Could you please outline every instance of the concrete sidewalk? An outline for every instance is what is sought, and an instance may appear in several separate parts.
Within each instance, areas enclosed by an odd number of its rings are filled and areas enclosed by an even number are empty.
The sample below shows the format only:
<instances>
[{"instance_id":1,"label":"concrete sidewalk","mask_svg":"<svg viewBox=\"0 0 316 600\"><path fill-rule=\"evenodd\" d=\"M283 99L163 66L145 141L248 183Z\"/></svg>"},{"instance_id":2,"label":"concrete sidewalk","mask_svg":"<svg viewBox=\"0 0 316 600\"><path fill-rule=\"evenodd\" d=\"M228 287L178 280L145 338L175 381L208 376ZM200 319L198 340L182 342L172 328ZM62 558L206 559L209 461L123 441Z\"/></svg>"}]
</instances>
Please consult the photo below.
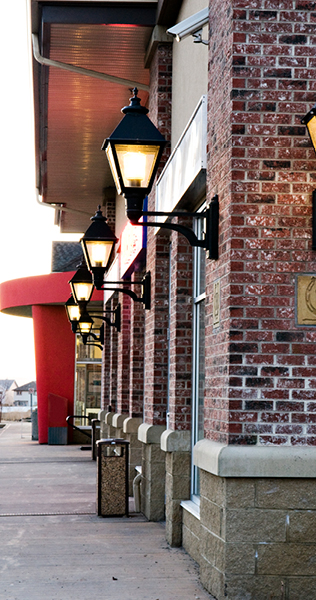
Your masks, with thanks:
<instances>
[{"instance_id":1,"label":"concrete sidewalk","mask_svg":"<svg viewBox=\"0 0 316 600\"><path fill-rule=\"evenodd\" d=\"M96 464L91 460L89 452L81 452L78 446L50 446L31 441L29 423L9 423L0 433L0 600L211 600L211 596L200 585L196 565L182 549L169 548L165 540L163 524L149 523L142 515L133 514L128 518L98 518L95 512L96 488Z\"/></svg>"}]
</instances>

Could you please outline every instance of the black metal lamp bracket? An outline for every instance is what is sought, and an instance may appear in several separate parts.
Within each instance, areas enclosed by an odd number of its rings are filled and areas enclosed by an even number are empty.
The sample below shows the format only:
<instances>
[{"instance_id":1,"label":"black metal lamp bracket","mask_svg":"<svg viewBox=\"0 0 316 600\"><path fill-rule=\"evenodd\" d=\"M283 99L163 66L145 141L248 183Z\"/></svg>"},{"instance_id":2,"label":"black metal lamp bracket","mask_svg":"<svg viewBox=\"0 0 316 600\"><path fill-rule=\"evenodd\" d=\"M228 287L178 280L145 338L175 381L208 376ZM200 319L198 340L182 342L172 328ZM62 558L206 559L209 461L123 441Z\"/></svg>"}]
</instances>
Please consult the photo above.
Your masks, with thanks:
<instances>
[{"instance_id":1,"label":"black metal lamp bracket","mask_svg":"<svg viewBox=\"0 0 316 600\"><path fill-rule=\"evenodd\" d=\"M105 322L110 326L116 328L119 333L121 330L121 306L122 305L118 304L115 310L108 310L101 312L103 313L98 313L96 312L95 314L89 313L89 316L93 318L93 317L101 319ZM111 313L115 315L115 318L113 322L109 317L104 316L104 313Z\"/></svg>"},{"instance_id":2,"label":"black metal lamp bracket","mask_svg":"<svg viewBox=\"0 0 316 600\"><path fill-rule=\"evenodd\" d=\"M107 291L117 291L124 294L128 295L133 301L143 303L146 310L150 310L151 305L150 298L151 277L150 272L147 272L142 281L137 282L125 281L112 281L108 284L123 285L140 285L143 287L143 291L142 296L139 297L133 290L129 290L125 288L121 289L116 287L108 287L106 282L100 289Z\"/></svg>"},{"instance_id":3,"label":"black metal lamp bracket","mask_svg":"<svg viewBox=\"0 0 316 600\"><path fill-rule=\"evenodd\" d=\"M138 222L132 224L148 227L159 227L172 230L177 231L185 236L193 247L200 247L207 250L209 259L218 260L218 239L219 217L219 210L218 195L215 195L212 200L208 208L202 212L196 212L192 213L186 212L164 212L142 211L142 216L159 216L175 217L179 216L184 217L204 218L206 223L205 230L205 236L203 240L198 239L194 231L185 225L168 222Z\"/></svg>"},{"instance_id":4,"label":"black metal lamp bracket","mask_svg":"<svg viewBox=\"0 0 316 600\"><path fill-rule=\"evenodd\" d=\"M100 333L99 336L98 336L91 331L90 332L89 334L82 334L82 338L84 345L95 346L103 350L102 340L104 339L104 326L103 323L100 329ZM97 342L100 342L100 344L97 344L93 342L88 341L89 336L90 337Z\"/></svg>"}]
</instances>

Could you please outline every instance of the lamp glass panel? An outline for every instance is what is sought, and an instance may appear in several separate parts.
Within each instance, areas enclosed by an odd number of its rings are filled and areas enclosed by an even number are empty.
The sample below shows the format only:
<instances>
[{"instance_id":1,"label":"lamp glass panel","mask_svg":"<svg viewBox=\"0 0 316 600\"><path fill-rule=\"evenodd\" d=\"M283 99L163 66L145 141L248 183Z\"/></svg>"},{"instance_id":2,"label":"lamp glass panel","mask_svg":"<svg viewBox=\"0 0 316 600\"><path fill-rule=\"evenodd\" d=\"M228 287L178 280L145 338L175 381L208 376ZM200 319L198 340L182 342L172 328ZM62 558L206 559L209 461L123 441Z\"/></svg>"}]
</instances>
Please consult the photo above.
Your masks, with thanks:
<instances>
[{"instance_id":1,"label":"lamp glass panel","mask_svg":"<svg viewBox=\"0 0 316 600\"><path fill-rule=\"evenodd\" d=\"M68 308L68 312L70 321L79 321L80 317L80 313L79 306L77 305L70 305L66 308Z\"/></svg>"},{"instance_id":2,"label":"lamp glass panel","mask_svg":"<svg viewBox=\"0 0 316 600\"><path fill-rule=\"evenodd\" d=\"M100 267L106 268L109 260L113 245L113 241L85 241L86 251L89 256L89 260L91 268Z\"/></svg>"},{"instance_id":3,"label":"lamp glass panel","mask_svg":"<svg viewBox=\"0 0 316 600\"><path fill-rule=\"evenodd\" d=\"M126 187L134 187L147 188L149 184L158 157L160 146L154 145L116 144L115 147L124 185Z\"/></svg>"},{"instance_id":4,"label":"lamp glass panel","mask_svg":"<svg viewBox=\"0 0 316 600\"><path fill-rule=\"evenodd\" d=\"M121 196L122 192L119 180L113 154L112 148L110 143L109 142L106 148L106 152L108 160L112 174L118 194Z\"/></svg>"},{"instance_id":5,"label":"lamp glass panel","mask_svg":"<svg viewBox=\"0 0 316 600\"><path fill-rule=\"evenodd\" d=\"M93 289L93 285L92 283L84 282L73 282L72 285L73 292L77 302L79 302L83 301L88 302L92 294Z\"/></svg>"},{"instance_id":6,"label":"lamp glass panel","mask_svg":"<svg viewBox=\"0 0 316 600\"><path fill-rule=\"evenodd\" d=\"M93 324L92 320L88 321L85 321L82 317L81 319L78 323L80 333L83 334L89 334L91 330Z\"/></svg>"},{"instance_id":7,"label":"lamp glass panel","mask_svg":"<svg viewBox=\"0 0 316 600\"><path fill-rule=\"evenodd\" d=\"M312 143L315 150L316 150L316 117L314 116L308 121L307 126Z\"/></svg>"}]
</instances>

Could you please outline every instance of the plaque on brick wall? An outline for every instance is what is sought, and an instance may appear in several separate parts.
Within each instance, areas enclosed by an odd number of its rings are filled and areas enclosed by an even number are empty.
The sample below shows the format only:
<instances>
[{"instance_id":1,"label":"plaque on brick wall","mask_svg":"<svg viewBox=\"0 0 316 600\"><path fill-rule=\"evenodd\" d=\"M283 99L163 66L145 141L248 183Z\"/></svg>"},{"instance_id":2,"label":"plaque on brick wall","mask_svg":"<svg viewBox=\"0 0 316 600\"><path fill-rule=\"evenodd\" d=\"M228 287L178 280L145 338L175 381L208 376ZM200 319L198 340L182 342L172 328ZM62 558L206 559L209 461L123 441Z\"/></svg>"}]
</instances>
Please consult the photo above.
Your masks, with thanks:
<instances>
[{"instance_id":1,"label":"plaque on brick wall","mask_svg":"<svg viewBox=\"0 0 316 600\"><path fill-rule=\"evenodd\" d=\"M316 274L312 275L297 275L296 298L296 303L297 325L316 325Z\"/></svg>"},{"instance_id":2,"label":"plaque on brick wall","mask_svg":"<svg viewBox=\"0 0 316 600\"><path fill-rule=\"evenodd\" d=\"M213 327L219 327L220 323L220 281L216 281L214 284L213 289Z\"/></svg>"}]
</instances>

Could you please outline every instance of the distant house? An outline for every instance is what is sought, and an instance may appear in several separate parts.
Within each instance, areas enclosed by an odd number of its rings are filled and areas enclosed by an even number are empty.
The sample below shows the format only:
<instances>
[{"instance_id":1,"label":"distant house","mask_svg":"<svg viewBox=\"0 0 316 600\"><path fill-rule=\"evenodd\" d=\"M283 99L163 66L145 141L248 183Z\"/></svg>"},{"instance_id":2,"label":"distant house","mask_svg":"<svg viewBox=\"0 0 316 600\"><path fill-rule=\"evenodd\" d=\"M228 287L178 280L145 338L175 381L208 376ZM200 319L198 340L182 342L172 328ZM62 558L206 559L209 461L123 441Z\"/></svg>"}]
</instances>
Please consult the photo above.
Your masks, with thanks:
<instances>
[{"instance_id":1,"label":"distant house","mask_svg":"<svg viewBox=\"0 0 316 600\"><path fill-rule=\"evenodd\" d=\"M17 387L13 390L14 392L14 396L13 405L21 407L22 406L30 408L34 408L37 407L37 392L36 381L32 381L22 385L24 386Z\"/></svg>"},{"instance_id":2,"label":"distant house","mask_svg":"<svg viewBox=\"0 0 316 600\"><path fill-rule=\"evenodd\" d=\"M14 389L16 388L17 384L15 380L5 379L4 380L0 380L0 403L4 406L12 406L14 403Z\"/></svg>"}]
</instances>

